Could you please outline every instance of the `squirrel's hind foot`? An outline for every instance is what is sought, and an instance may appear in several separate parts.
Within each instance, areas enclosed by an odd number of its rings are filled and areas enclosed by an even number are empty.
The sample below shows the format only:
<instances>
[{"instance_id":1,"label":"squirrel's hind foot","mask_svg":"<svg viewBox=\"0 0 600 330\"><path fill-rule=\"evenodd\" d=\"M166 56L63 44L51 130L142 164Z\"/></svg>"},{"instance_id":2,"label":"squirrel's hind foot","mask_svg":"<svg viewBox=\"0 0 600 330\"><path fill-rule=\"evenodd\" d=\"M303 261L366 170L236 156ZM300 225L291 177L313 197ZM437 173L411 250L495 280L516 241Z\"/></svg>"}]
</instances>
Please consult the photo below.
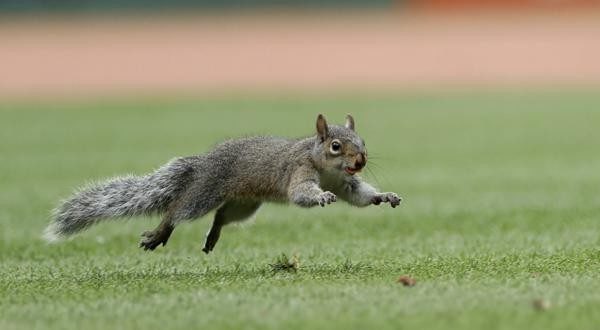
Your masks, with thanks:
<instances>
[{"instance_id":1,"label":"squirrel's hind foot","mask_svg":"<svg viewBox=\"0 0 600 330\"><path fill-rule=\"evenodd\" d=\"M219 239L221 230L222 229L222 225L217 222L218 223L213 223L213 225L207 234L204 246L202 250L204 252L207 254L211 252L214 248Z\"/></svg>"},{"instance_id":2,"label":"squirrel's hind foot","mask_svg":"<svg viewBox=\"0 0 600 330\"><path fill-rule=\"evenodd\" d=\"M218 228L212 227L207 235L205 243L203 249L201 250L207 254L211 252L214 248L216 244L219 239L220 233L220 227Z\"/></svg>"},{"instance_id":3,"label":"squirrel's hind foot","mask_svg":"<svg viewBox=\"0 0 600 330\"><path fill-rule=\"evenodd\" d=\"M165 246L174 228L170 227L160 227L154 230L150 231L146 231L141 235L142 239L139 246L145 250L153 250L161 244Z\"/></svg>"}]
</instances>

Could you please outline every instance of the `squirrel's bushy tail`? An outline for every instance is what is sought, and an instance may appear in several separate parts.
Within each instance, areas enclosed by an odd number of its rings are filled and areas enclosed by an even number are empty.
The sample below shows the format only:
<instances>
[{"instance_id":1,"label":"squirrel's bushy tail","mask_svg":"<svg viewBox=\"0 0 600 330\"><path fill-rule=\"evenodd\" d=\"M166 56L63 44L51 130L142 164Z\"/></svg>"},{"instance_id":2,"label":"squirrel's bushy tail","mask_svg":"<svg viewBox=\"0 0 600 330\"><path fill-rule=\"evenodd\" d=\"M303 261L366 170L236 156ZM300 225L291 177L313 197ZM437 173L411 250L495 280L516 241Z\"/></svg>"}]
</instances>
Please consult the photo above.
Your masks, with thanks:
<instances>
[{"instance_id":1,"label":"squirrel's bushy tail","mask_svg":"<svg viewBox=\"0 0 600 330\"><path fill-rule=\"evenodd\" d=\"M44 236L48 241L55 241L59 239L76 233L106 218L127 217L164 211L172 200L176 197L179 192L187 186L188 174L192 169L186 163L182 157L171 161L151 174L143 176L130 176L114 178L104 182L84 188L62 203L54 212L54 219L45 231Z\"/></svg>"}]
</instances>

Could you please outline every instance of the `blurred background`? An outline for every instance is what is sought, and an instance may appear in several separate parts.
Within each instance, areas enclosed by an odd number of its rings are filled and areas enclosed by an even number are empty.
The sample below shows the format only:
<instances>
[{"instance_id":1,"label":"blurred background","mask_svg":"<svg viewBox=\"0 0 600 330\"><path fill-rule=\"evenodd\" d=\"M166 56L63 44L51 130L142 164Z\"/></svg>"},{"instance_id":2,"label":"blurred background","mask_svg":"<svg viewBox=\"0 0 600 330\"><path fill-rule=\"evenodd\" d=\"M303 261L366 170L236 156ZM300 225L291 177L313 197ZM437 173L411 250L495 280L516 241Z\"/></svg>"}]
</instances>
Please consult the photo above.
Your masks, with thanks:
<instances>
[{"instance_id":1,"label":"blurred background","mask_svg":"<svg viewBox=\"0 0 600 330\"><path fill-rule=\"evenodd\" d=\"M391 90L486 86L598 85L600 77L600 0L562 0L484 1L466 0L288 1L258 0L194 1L126 0L122 1L0 0L0 98L83 97L114 95L200 94L265 91L269 93L282 91Z\"/></svg>"},{"instance_id":2,"label":"blurred background","mask_svg":"<svg viewBox=\"0 0 600 330\"><path fill-rule=\"evenodd\" d=\"M534 329L597 328L600 305L600 172L600 0L406 0L402 1L148 0L0 0L0 295L0 329L64 329L151 328L168 321L168 328L239 328L276 329L337 328ZM362 176L383 191L394 191L405 197L401 207L352 208L342 203L312 210L272 204L261 207L252 226L227 226L214 254L205 257L200 250L211 216L179 227L167 246L149 254L138 249L139 233L154 227L159 217L101 224L62 244L50 246L40 238L54 208L78 186L118 175L148 173L173 157L203 153L226 138L257 134L297 137L314 134L316 114L324 113L330 123L342 123L347 112L354 116L358 133L368 142L369 162ZM269 262L281 254L300 255L302 267L293 277L269 275ZM414 289L400 291L396 279L404 273L415 277L418 284ZM529 305L540 297L552 303L547 315Z\"/></svg>"}]
</instances>

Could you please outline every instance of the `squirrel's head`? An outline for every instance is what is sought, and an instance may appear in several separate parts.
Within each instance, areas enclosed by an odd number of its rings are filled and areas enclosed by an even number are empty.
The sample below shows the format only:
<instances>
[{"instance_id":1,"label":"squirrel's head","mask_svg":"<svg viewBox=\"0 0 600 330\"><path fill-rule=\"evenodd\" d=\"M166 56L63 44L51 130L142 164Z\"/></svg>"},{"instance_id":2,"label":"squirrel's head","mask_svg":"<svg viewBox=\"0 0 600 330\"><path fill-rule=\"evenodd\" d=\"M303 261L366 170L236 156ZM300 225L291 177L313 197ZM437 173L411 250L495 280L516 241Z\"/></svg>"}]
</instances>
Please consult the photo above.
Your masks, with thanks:
<instances>
[{"instance_id":1,"label":"squirrel's head","mask_svg":"<svg viewBox=\"0 0 600 330\"><path fill-rule=\"evenodd\" d=\"M316 125L317 132L315 149L313 151L313 159L318 166L325 170L332 171L338 171L347 175L353 175L363 169L367 162L367 152L364 141L355 131L355 124L352 115L346 115L346 122L344 126L332 125L328 125L324 116L320 113L317 118Z\"/></svg>"}]
</instances>

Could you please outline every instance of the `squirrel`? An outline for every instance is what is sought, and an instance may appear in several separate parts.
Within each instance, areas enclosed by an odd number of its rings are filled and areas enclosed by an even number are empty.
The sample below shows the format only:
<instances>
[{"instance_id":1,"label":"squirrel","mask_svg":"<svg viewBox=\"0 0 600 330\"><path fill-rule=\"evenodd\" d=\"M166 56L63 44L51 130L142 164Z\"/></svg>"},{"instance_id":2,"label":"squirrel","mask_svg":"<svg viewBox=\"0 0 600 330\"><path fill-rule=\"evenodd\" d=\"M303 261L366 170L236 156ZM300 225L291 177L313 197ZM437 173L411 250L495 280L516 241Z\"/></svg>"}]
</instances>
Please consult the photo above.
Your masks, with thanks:
<instances>
[{"instance_id":1,"label":"squirrel","mask_svg":"<svg viewBox=\"0 0 600 330\"><path fill-rule=\"evenodd\" d=\"M364 141L355 131L355 124L352 116L347 114L345 126L328 125L324 116L319 114L316 121L316 134L308 138L292 139L273 137L252 137L228 140L219 144L209 153L173 159L152 173L147 175L118 177L80 190L54 210L54 218L45 231L45 239L52 241L77 233L105 219L155 214L162 214L162 222L153 230L144 232L139 246L145 250L153 250L160 245L166 245L176 225L183 221L196 219L216 208L216 213L202 250L206 253L211 252L219 239L222 227L233 222L240 222L252 216L263 202L290 202L302 207L324 206L334 202L339 198L354 206L363 207L373 204L389 203L393 208L400 204L401 198L394 192L379 192L357 175L367 164L367 152Z\"/></svg>"}]
</instances>

